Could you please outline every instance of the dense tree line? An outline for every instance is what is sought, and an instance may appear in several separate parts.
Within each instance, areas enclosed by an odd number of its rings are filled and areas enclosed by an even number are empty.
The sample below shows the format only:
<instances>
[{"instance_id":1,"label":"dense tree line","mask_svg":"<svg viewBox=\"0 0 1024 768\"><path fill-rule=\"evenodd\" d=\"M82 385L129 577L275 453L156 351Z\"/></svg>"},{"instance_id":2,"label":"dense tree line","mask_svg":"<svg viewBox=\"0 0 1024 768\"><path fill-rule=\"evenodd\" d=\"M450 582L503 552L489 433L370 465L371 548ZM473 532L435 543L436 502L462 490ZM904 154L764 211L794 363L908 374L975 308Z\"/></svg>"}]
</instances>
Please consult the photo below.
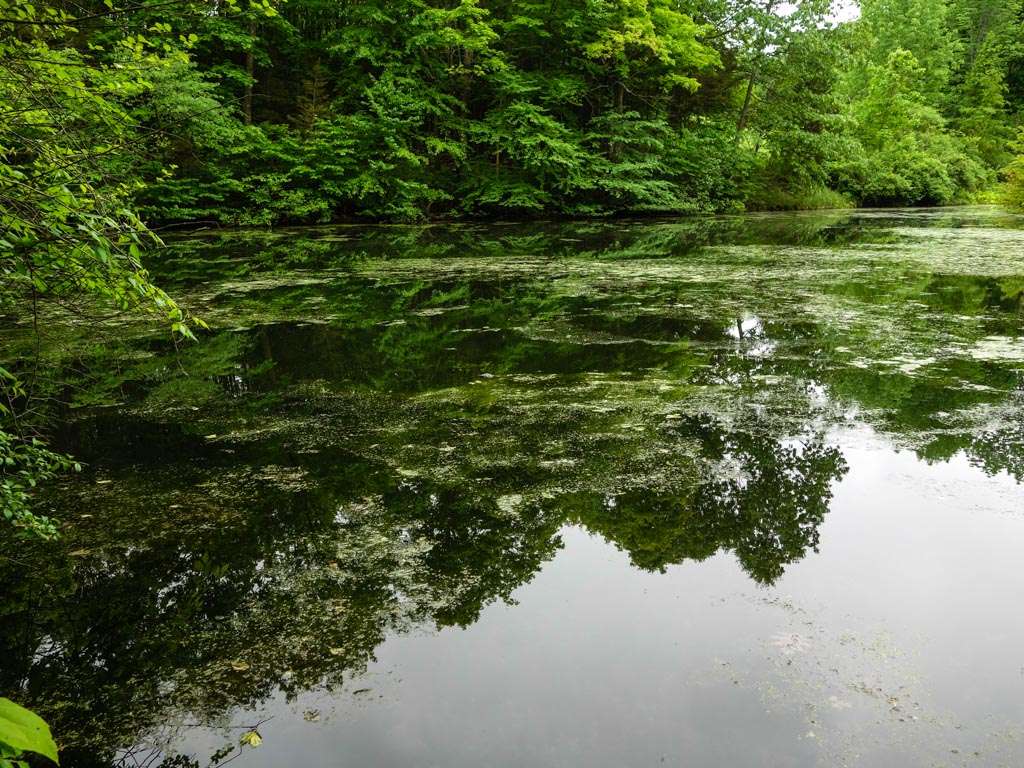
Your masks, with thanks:
<instances>
[{"instance_id":1,"label":"dense tree line","mask_svg":"<svg viewBox=\"0 0 1024 768\"><path fill-rule=\"evenodd\" d=\"M363 215L402 219L452 215L603 214L622 211L706 211L741 208L952 203L991 188L1008 163L1024 89L1024 6L1019 0L865 0L856 23L837 24L829 0L653 0L618 2L358 2L292 1L231 14L191 10L163 26L168 41L190 35L189 59L165 70L137 109L140 122L157 130L140 202L153 220L211 219L224 223L309 222Z\"/></svg>"},{"instance_id":2,"label":"dense tree line","mask_svg":"<svg viewBox=\"0 0 1024 768\"><path fill-rule=\"evenodd\" d=\"M247 5L195 1L145 4L120 12L99 2L62 6L68 20L47 43L109 80L112 71L132 87L92 91L119 111L122 146L99 164L109 177L133 184L131 199L149 222L283 223L321 222L359 216L392 219L477 215L584 215L649 211L680 212L838 205L941 204L969 200L1005 179L1020 185L1021 171L1012 154L1024 95L1024 2L1015 0L863 0L858 21L837 22L831 0L549 0L545 2L458 0L262 0ZM64 120L92 121L85 102L80 113ZM125 76L125 58L132 56L136 76Z\"/></svg>"}]
</instances>

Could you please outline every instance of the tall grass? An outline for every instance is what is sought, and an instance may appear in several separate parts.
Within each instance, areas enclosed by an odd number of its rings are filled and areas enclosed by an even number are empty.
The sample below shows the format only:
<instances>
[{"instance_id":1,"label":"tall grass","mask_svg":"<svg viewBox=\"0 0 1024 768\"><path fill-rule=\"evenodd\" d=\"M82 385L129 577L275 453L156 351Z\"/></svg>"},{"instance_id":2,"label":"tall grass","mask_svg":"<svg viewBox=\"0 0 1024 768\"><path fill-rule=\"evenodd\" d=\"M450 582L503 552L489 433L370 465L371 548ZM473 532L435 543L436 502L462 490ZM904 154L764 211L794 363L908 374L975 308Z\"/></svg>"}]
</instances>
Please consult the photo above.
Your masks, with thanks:
<instances>
[{"instance_id":1,"label":"tall grass","mask_svg":"<svg viewBox=\"0 0 1024 768\"><path fill-rule=\"evenodd\" d=\"M778 211L838 209L856 208L855 202L845 195L825 187L814 187L806 190L792 191L775 188L763 188L751 195L746 204L747 210Z\"/></svg>"}]
</instances>

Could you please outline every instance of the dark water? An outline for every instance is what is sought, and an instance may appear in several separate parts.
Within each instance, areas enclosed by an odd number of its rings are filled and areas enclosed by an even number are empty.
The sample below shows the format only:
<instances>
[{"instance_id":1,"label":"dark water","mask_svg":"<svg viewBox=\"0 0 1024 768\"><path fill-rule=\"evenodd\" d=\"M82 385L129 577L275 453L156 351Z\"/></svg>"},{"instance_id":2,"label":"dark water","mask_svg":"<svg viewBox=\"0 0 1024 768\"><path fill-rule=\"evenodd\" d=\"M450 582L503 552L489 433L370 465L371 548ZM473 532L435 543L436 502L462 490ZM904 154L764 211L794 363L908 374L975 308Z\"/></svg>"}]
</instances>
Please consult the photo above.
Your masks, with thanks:
<instances>
[{"instance_id":1,"label":"dark water","mask_svg":"<svg viewBox=\"0 0 1024 768\"><path fill-rule=\"evenodd\" d=\"M107 344L86 343L73 326L56 333L48 361L62 375L59 396L73 403L59 427L59 444L89 465L43 500L67 526L60 544L18 550L16 561L0 559L0 688L48 716L64 748L64 765L204 765L255 726L264 742L242 750L237 766L1021 766L1024 757L1024 218L978 209L755 216L670 222L339 229L186 238L175 242L153 271L212 326L202 344L178 350L143 327L110 326ZM10 331L8 357L26 340Z\"/></svg>"}]
</instances>

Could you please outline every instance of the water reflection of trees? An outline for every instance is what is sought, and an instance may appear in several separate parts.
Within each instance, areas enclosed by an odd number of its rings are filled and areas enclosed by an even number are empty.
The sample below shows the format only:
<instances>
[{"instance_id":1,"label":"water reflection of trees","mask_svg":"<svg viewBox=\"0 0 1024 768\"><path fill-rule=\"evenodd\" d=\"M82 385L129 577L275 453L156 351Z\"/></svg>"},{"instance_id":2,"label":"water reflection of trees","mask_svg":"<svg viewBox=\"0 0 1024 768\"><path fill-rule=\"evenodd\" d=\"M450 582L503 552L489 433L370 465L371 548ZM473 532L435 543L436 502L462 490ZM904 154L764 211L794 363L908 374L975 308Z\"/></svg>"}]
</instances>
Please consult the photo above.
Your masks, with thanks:
<instances>
[{"instance_id":1,"label":"water reflection of trees","mask_svg":"<svg viewBox=\"0 0 1024 768\"><path fill-rule=\"evenodd\" d=\"M986 470L1024 477L1018 364L960 354L917 370L892 363L894 339L921 360L953 338L966 346L987 334L1011 334L1019 327L1020 281L909 274L904 265L817 285L749 286L744 281L694 284L633 278L623 264L683 257L715 264L726 257L701 250L715 245L796 245L818 248L898 237L836 216L798 219L764 217L626 227L616 224L536 228L386 229L297 240L281 237L255 250L246 238L186 246L211 254L203 274L176 275L224 318L207 342L179 353L149 338L129 344L129 354L94 350L79 356L65 383L87 415L70 420L57 442L91 464L88 474L50 499L71 524L63 542L0 561L2 691L20 691L55 723L73 765L110 762L110 751L182 716L211 722L233 707L257 704L279 690L290 696L314 686L342 687L365 668L385 636L417 625L468 626L494 600L506 600L556 553L563 524L581 524L626 552L635 566L654 571L728 551L755 582L769 585L814 547L845 461L821 436L835 412L853 406L880 432L912 443L924 459L940 462L962 451ZM811 291L859 303L866 321L838 324L803 307ZM979 411L998 414L985 430L949 417ZM224 285L272 274L285 277L237 292ZM436 260L430 268L380 268L403 259ZM759 249L750 257L770 266L774 255ZM162 266L172 277L190 256ZM490 268L504 260L521 263L512 271Z\"/></svg>"},{"instance_id":2,"label":"water reflection of trees","mask_svg":"<svg viewBox=\"0 0 1024 768\"><path fill-rule=\"evenodd\" d=\"M698 434L707 460L704 480L682 494L627 492L608 499L586 498L575 503L572 517L628 552L634 565L649 570L664 570L666 566L690 560L702 561L722 550L732 551L745 571L758 582L770 585L783 575L786 566L802 558L809 549L817 549L819 528L829 508L833 485L847 470L840 452L815 437L785 444L771 437L748 432L727 432L708 420L695 420L681 427Z\"/></svg>"},{"instance_id":3,"label":"water reflection of trees","mask_svg":"<svg viewBox=\"0 0 1024 768\"><path fill-rule=\"evenodd\" d=\"M255 705L279 689L289 695L315 686L338 687L364 669L387 634L423 624L468 626L491 601L510 598L561 546L557 531L568 522L581 523L627 551L639 567L654 569L730 549L754 579L768 584L817 543L817 529L827 509L831 483L845 471L838 453L813 439L803 446L781 444L770 436L728 432L709 420L681 422L672 428L702 446L697 478L675 494L643 489L643 478L611 497L573 493L547 498L526 493L498 497L473 478L404 477L379 464L328 446L298 454L285 436L198 456L180 451L190 440L172 429L126 420L99 430L93 439L116 428L136 452L107 467L109 483L69 489L61 502L90 512L61 547L41 547L33 559L46 567L29 571L3 560L4 612L2 688L21 689L51 719L67 745L67 762L84 766L98 748L130 744L149 730L180 720L212 722L231 707Z\"/></svg>"}]
</instances>

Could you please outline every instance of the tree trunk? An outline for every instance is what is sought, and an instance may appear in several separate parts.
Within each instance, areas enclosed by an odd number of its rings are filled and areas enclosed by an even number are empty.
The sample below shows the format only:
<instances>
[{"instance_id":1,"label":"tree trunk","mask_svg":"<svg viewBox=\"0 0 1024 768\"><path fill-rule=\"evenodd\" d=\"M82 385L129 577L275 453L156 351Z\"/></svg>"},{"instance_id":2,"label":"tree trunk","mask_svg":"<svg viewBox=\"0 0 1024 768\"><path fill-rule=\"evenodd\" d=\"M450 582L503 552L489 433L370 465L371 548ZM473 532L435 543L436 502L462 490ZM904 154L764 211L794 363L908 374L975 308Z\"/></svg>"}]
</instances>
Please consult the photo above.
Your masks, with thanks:
<instances>
[{"instance_id":1,"label":"tree trunk","mask_svg":"<svg viewBox=\"0 0 1024 768\"><path fill-rule=\"evenodd\" d=\"M768 42L767 37L770 23L766 18L757 46L756 57L751 66L743 105L737 123L737 140L748 123L752 102L753 93L756 82L765 53L765 48ZM764 9L765 17L771 17L779 0L768 0Z\"/></svg>"},{"instance_id":2,"label":"tree trunk","mask_svg":"<svg viewBox=\"0 0 1024 768\"><path fill-rule=\"evenodd\" d=\"M749 76L743 105L737 123L737 138L746 127L749 116L753 92L759 69L759 67L756 63L752 68Z\"/></svg>"},{"instance_id":3,"label":"tree trunk","mask_svg":"<svg viewBox=\"0 0 1024 768\"><path fill-rule=\"evenodd\" d=\"M254 25L250 24L249 28L250 38L249 48L246 53L245 59L245 63L247 78L243 101L243 112L245 125L252 125L252 120L254 69L254 54L253 50L254 42Z\"/></svg>"}]
</instances>

